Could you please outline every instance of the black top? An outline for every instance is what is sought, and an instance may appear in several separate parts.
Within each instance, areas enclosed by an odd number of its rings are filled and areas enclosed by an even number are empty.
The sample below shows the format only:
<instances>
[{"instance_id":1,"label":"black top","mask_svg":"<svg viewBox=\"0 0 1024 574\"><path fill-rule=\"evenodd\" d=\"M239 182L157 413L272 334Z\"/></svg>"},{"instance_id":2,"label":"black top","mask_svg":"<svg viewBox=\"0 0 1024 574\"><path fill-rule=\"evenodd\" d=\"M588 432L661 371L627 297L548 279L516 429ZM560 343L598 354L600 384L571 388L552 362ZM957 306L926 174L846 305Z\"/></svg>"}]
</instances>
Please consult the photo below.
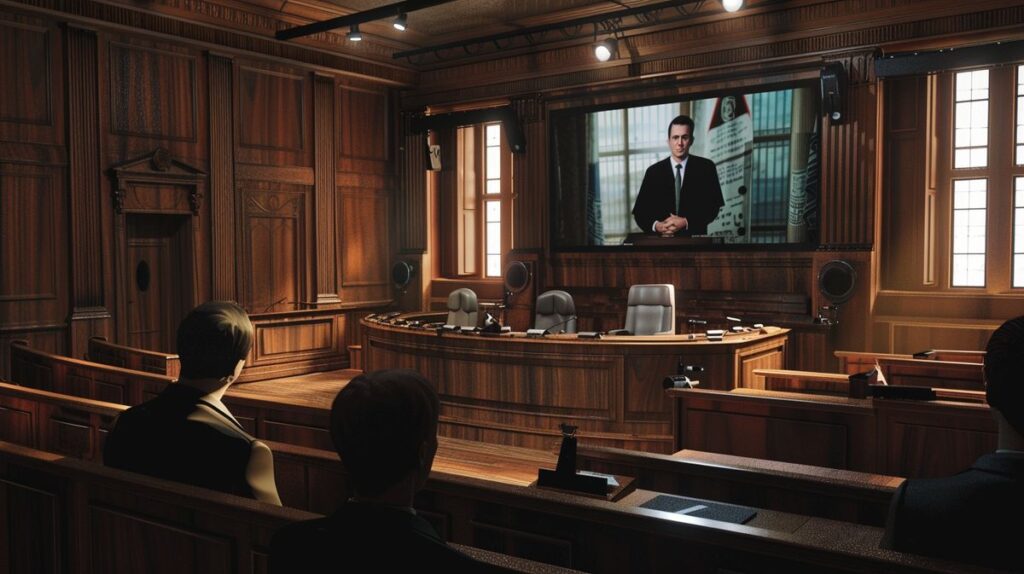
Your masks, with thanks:
<instances>
[{"instance_id":1,"label":"black top","mask_svg":"<svg viewBox=\"0 0 1024 574\"><path fill-rule=\"evenodd\" d=\"M103 461L107 466L253 498L253 492L245 477L253 440L231 417L216 406L201 400L202 392L186 385L170 384L160 395L121 414L106 439Z\"/></svg>"},{"instance_id":2,"label":"black top","mask_svg":"<svg viewBox=\"0 0 1024 574\"><path fill-rule=\"evenodd\" d=\"M970 469L951 477L931 479L913 479L905 481L894 495L882 546L896 550L1015 571L1024 571L1024 548L1020 547L1024 516L1024 453L994 453L981 456Z\"/></svg>"},{"instance_id":3,"label":"black top","mask_svg":"<svg viewBox=\"0 0 1024 574\"><path fill-rule=\"evenodd\" d=\"M436 572L443 573L504 572L505 570L475 560L448 546L426 520L406 510L366 503L348 502L329 517L287 525L276 532L271 543L270 574L337 572Z\"/></svg>"},{"instance_id":4,"label":"black top","mask_svg":"<svg viewBox=\"0 0 1024 574\"><path fill-rule=\"evenodd\" d=\"M709 223L715 219L724 203L716 167L712 160L689 154L681 190L681 204L678 215L688 219L688 228L679 232L677 236L705 235ZM654 222L663 220L672 213L676 213L675 177L670 157L650 165L646 172L632 212L637 224L643 232L652 233Z\"/></svg>"}]
</instances>

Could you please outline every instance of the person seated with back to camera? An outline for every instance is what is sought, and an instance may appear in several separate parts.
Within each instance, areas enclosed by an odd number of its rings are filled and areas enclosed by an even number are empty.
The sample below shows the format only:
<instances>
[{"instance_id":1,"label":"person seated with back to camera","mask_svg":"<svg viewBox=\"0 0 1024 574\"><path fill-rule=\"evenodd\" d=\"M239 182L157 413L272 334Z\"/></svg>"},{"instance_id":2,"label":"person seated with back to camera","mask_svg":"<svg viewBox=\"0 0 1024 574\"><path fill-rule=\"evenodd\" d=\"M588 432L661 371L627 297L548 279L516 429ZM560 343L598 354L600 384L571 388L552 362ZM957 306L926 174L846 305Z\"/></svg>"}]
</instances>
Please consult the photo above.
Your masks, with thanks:
<instances>
[{"instance_id":1,"label":"person seated with back to camera","mask_svg":"<svg viewBox=\"0 0 1024 574\"><path fill-rule=\"evenodd\" d=\"M177 343L181 366L180 381L169 385L155 398L131 408L119 415L106 440L104 451L104 463L108 466L221 491L281 505L274 478L272 453L268 447L248 434L221 401L222 396L240 374L253 341L254 329L245 311L232 302L212 301L196 307L182 320L177 332Z\"/></svg>"},{"instance_id":2,"label":"person seated with back to camera","mask_svg":"<svg viewBox=\"0 0 1024 574\"><path fill-rule=\"evenodd\" d=\"M978 458L970 469L951 477L906 480L893 496L882 547L900 551L926 555L1016 571L1024 571L1024 554L1019 547L1020 531L1012 525L1024 520L1024 316L1007 321L995 331L988 342L984 363L987 401L998 426L997 450Z\"/></svg>"},{"instance_id":3,"label":"person seated with back to camera","mask_svg":"<svg viewBox=\"0 0 1024 574\"><path fill-rule=\"evenodd\" d=\"M334 572L392 572L415 571L446 572L502 572L506 570L477 561L447 545L430 524L416 513L412 506L416 492L425 484L436 453L439 399L431 384L418 373L408 370L382 370L356 376L338 393L332 405L330 420L331 433L335 448L347 473L353 496L329 517L290 524L276 532L271 543L270 570L271 574Z\"/></svg>"}]
</instances>

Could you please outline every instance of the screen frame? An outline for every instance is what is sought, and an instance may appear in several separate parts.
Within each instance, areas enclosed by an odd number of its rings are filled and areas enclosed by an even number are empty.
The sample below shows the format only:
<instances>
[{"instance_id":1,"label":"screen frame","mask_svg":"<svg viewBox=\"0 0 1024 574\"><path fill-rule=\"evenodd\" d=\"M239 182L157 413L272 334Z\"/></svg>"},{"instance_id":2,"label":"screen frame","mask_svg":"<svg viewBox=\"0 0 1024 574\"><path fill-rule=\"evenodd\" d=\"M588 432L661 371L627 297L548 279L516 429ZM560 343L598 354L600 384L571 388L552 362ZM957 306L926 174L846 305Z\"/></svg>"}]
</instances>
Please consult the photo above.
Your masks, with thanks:
<instances>
[{"instance_id":1,"label":"screen frame","mask_svg":"<svg viewBox=\"0 0 1024 574\"><path fill-rule=\"evenodd\" d=\"M824 134L824 121L819 77L792 77L781 81L731 86L718 89L708 88L646 98L616 100L612 102L572 105L549 110L547 115L548 179L548 250L554 253L580 253L595 252L618 253L628 252L701 251L757 251L804 252L820 250L823 246L821 234L822 211L821 192L823 181L819 178L818 226L816 237L804 242L765 243L705 243L686 245L675 244L662 246L646 245L563 245L556 242L558 221L554 215L560 213L555 192L558 178L557 165L556 125L559 118L611 110L618 110L676 102L695 101L715 97L744 95L804 87L812 88L816 95L817 113L820 123L819 133ZM823 151L825 137L820 137L819 142L819 156Z\"/></svg>"}]
</instances>

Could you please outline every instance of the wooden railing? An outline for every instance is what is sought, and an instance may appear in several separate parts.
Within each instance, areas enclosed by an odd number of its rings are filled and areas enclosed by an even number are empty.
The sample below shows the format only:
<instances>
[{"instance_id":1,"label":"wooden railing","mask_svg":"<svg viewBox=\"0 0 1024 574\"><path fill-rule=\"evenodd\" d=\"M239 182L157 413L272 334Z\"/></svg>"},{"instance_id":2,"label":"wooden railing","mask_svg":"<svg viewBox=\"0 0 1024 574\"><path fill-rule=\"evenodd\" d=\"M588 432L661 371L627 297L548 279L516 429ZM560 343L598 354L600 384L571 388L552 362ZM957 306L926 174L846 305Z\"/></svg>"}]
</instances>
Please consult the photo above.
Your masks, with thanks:
<instances>
[{"instance_id":1,"label":"wooden railing","mask_svg":"<svg viewBox=\"0 0 1024 574\"><path fill-rule=\"evenodd\" d=\"M996 449L997 429L988 406L977 402L862 399L799 392L741 389L726 392L695 389L673 389L666 392L677 400L677 448L697 450L908 477L947 476L968 468L978 456Z\"/></svg>"}]
</instances>

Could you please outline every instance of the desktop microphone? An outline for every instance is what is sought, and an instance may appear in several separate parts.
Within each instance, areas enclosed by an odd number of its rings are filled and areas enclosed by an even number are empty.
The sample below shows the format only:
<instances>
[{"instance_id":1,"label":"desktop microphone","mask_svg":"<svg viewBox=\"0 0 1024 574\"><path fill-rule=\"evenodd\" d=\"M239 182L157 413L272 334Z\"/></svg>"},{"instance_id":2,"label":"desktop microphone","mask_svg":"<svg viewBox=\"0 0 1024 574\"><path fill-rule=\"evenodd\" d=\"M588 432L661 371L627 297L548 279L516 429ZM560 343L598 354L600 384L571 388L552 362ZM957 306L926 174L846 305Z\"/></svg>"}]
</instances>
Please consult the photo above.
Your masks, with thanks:
<instances>
[{"instance_id":1,"label":"desktop microphone","mask_svg":"<svg viewBox=\"0 0 1024 574\"><path fill-rule=\"evenodd\" d=\"M577 319L577 315L572 315L564 320L554 324L544 329L527 329L527 337L542 337L552 333L552 329L563 326L572 321ZM564 332L563 329L560 333Z\"/></svg>"}]
</instances>

